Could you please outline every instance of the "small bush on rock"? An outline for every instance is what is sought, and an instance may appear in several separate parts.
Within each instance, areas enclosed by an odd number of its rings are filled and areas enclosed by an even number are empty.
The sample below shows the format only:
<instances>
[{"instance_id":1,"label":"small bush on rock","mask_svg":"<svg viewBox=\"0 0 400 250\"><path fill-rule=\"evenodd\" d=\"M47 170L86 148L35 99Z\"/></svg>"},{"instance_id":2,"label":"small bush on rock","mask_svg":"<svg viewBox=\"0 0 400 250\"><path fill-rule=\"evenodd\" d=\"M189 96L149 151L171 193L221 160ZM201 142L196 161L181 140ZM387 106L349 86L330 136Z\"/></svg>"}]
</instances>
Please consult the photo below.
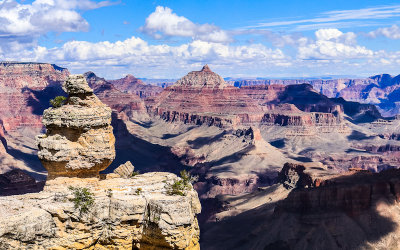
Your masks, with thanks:
<instances>
[{"instance_id":1,"label":"small bush on rock","mask_svg":"<svg viewBox=\"0 0 400 250\"><path fill-rule=\"evenodd\" d=\"M138 196L139 195L142 193L142 188L137 188L135 192Z\"/></svg>"},{"instance_id":2,"label":"small bush on rock","mask_svg":"<svg viewBox=\"0 0 400 250\"><path fill-rule=\"evenodd\" d=\"M59 96L55 97L56 98L50 100L50 105L51 103L52 107L56 108L61 107L64 103L66 99L66 97L62 96Z\"/></svg>"},{"instance_id":3,"label":"small bush on rock","mask_svg":"<svg viewBox=\"0 0 400 250\"><path fill-rule=\"evenodd\" d=\"M74 208L79 210L79 215L85 214L89 212L91 207L94 205L94 193L90 192L88 188L76 187L69 186L69 188L72 192L74 196L74 198L69 200L74 203Z\"/></svg>"},{"instance_id":4,"label":"small bush on rock","mask_svg":"<svg viewBox=\"0 0 400 250\"><path fill-rule=\"evenodd\" d=\"M166 185L167 194L170 195L178 195L185 196L187 192L187 191L191 189L191 184L196 181L198 180L198 176L194 177L189 174L186 170L184 170L180 172L181 179L179 180L175 180L172 184L168 183Z\"/></svg>"},{"instance_id":5,"label":"small bush on rock","mask_svg":"<svg viewBox=\"0 0 400 250\"><path fill-rule=\"evenodd\" d=\"M133 177L140 174L140 172L138 171L133 171L131 175L131 177Z\"/></svg>"}]
</instances>

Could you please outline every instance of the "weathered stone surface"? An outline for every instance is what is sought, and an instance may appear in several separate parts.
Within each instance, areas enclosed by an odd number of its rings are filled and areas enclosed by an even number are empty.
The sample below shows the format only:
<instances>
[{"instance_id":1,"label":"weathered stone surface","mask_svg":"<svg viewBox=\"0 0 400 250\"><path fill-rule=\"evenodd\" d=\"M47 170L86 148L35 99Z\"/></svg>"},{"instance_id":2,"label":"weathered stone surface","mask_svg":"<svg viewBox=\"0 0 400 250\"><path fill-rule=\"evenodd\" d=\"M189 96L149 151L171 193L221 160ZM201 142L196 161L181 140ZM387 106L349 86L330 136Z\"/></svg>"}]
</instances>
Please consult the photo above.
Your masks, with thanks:
<instances>
[{"instance_id":1,"label":"weathered stone surface","mask_svg":"<svg viewBox=\"0 0 400 250\"><path fill-rule=\"evenodd\" d=\"M228 83L238 87L251 87L257 85L267 85L271 86L276 85L291 85L304 84L304 83L312 85L315 90L324 95L331 98L341 97L348 101L373 104L377 105L385 116L392 116L399 113L398 103L399 101L398 94L400 86L400 75L396 76L392 76L387 74L382 74L360 79L331 79L327 80L319 79L276 79L254 80L245 80L231 81Z\"/></svg>"},{"instance_id":2,"label":"weathered stone surface","mask_svg":"<svg viewBox=\"0 0 400 250\"><path fill-rule=\"evenodd\" d=\"M136 246L142 249L199 249L199 229L196 216L202 209L196 192L192 189L188 191L185 196L176 195L172 196L166 194L165 184L179 178L175 175L170 173L154 172L136 176L130 179L117 178L99 181L95 178L82 179L61 177L48 181L43 191L39 193L5 197L0 197L0 249L131 249ZM78 210L74 208L74 204L70 199L74 197L68 186L88 188L94 195L94 205L90 208L88 213L80 214Z\"/></svg>"},{"instance_id":3,"label":"weathered stone surface","mask_svg":"<svg viewBox=\"0 0 400 250\"><path fill-rule=\"evenodd\" d=\"M69 95L65 105L57 108L50 108L44 111L43 118L43 123L47 129L46 134L37 136L37 141L39 149L38 156L42 163L49 173L48 179L52 179L59 176L80 177L90 177L97 176L99 171L103 170L110 165L115 157L115 151L114 147L115 139L112 132L111 121L111 109L100 101L93 93L82 75L73 75L68 78L63 87Z\"/></svg>"}]
</instances>

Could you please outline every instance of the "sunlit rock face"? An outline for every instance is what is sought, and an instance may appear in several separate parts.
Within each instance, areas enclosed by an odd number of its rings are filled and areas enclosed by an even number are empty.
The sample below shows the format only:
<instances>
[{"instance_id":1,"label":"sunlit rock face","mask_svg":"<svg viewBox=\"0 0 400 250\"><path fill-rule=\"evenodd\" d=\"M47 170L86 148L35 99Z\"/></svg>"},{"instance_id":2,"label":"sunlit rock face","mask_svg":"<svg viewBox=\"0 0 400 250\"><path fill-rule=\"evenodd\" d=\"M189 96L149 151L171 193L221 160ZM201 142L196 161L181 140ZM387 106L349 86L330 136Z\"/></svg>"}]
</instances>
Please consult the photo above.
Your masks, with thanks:
<instances>
[{"instance_id":1,"label":"sunlit rock face","mask_svg":"<svg viewBox=\"0 0 400 250\"><path fill-rule=\"evenodd\" d=\"M115 157L115 139L112 131L111 122L111 109L100 101L97 96L93 94L93 90L89 87L83 75L71 75L63 85L63 90L69 94L65 104L60 107L46 109L43 114L43 122L47 130L46 134L37 136L37 142L39 150L38 156L44 166L48 171L48 179L52 179L60 176L71 177L93 177L98 175L99 171L103 170L109 166Z\"/></svg>"},{"instance_id":2,"label":"sunlit rock face","mask_svg":"<svg viewBox=\"0 0 400 250\"><path fill-rule=\"evenodd\" d=\"M174 174L162 172L154 172L134 176L130 178L109 178L102 180L95 178L68 178L62 177L48 181L42 192L29 194L4 197L0 197L0 249L177 249L196 250L200 249L199 239L200 233L196 215L201 212L201 206L196 192L192 187L183 195L167 195L166 184L178 179ZM77 188L85 188L92 194L93 202L86 213L81 213L73 202L74 194L69 190L70 186Z\"/></svg>"},{"instance_id":3,"label":"sunlit rock face","mask_svg":"<svg viewBox=\"0 0 400 250\"><path fill-rule=\"evenodd\" d=\"M241 124L258 123L262 118L264 113L263 108L254 100L244 93L241 92L239 88L227 85L222 77L212 71L206 64L200 71L194 71L190 72L179 80L173 85L167 88L159 95L152 100L147 100L147 106L150 113L160 117L166 121L171 122L177 121L189 124L204 125L223 127L233 126Z\"/></svg>"}]
</instances>

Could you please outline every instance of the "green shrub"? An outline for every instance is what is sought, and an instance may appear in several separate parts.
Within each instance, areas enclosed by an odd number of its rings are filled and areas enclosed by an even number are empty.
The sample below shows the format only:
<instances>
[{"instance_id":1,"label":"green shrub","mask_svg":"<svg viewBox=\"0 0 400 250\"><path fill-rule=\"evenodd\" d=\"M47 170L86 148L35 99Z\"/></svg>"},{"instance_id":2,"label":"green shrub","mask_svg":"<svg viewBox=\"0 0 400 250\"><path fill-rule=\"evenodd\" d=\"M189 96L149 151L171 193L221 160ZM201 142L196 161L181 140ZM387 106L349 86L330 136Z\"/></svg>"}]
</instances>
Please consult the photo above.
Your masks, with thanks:
<instances>
[{"instance_id":1,"label":"green shrub","mask_svg":"<svg viewBox=\"0 0 400 250\"><path fill-rule=\"evenodd\" d=\"M139 171L133 171L131 175L131 177L133 177L140 174Z\"/></svg>"},{"instance_id":2,"label":"green shrub","mask_svg":"<svg viewBox=\"0 0 400 250\"><path fill-rule=\"evenodd\" d=\"M94 193L90 192L88 188L76 187L69 186L69 188L74 196L74 198L69 200L74 203L74 208L79 210L79 215L85 214L89 212L91 207L94 205Z\"/></svg>"},{"instance_id":3,"label":"green shrub","mask_svg":"<svg viewBox=\"0 0 400 250\"><path fill-rule=\"evenodd\" d=\"M191 189L191 184L199 179L196 177L191 176L186 170L180 171L180 175L181 179L177 180L175 180L172 184L168 183L166 185L167 194L170 195L178 195L185 196L187 191Z\"/></svg>"},{"instance_id":4,"label":"green shrub","mask_svg":"<svg viewBox=\"0 0 400 250\"><path fill-rule=\"evenodd\" d=\"M140 195L142 191L142 188L137 188L135 192L137 195Z\"/></svg>"},{"instance_id":5,"label":"green shrub","mask_svg":"<svg viewBox=\"0 0 400 250\"><path fill-rule=\"evenodd\" d=\"M56 98L50 100L50 105L51 103L52 107L56 108L61 107L64 103L66 99L66 97L62 96L59 96L55 97Z\"/></svg>"}]
</instances>

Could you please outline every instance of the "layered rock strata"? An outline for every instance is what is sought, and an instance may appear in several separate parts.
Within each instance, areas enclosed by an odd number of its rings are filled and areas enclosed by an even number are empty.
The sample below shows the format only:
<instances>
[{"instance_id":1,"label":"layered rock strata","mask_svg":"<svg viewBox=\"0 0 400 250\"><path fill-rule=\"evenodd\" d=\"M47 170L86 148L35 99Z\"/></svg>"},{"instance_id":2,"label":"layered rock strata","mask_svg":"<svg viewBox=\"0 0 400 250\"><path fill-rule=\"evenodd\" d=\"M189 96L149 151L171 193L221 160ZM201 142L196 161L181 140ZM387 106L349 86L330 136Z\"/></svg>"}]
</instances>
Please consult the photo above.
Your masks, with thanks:
<instances>
[{"instance_id":1,"label":"layered rock strata","mask_svg":"<svg viewBox=\"0 0 400 250\"><path fill-rule=\"evenodd\" d=\"M18 128L24 127L33 128L42 128L40 116L44 108L49 106L43 106L42 100L48 98L40 93L43 91L48 95L60 94L59 84L65 80L69 74L68 70L57 66L53 64L41 63L0 62L0 114L5 131L12 131ZM48 101L44 105L48 105Z\"/></svg>"},{"instance_id":2,"label":"layered rock strata","mask_svg":"<svg viewBox=\"0 0 400 250\"><path fill-rule=\"evenodd\" d=\"M201 71L192 71L178 81L172 86L168 87L158 96L152 99L147 100L148 111L158 116L167 121L178 121L190 124L195 124L199 125L206 124L220 127L259 122L263 115L263 107L259 106L255 101L235 87L227 85L221 76L211 71L206 64Z\"/></svg>"},{"instance_id":3,"label":"layered rock strata","mask_svg":"<svg viewBox=\"0 0 400 250\"><path fill-rule=\"evenodd\" d=\"M84 75L86 80L91 88L92 88L94 93L101 101L109 106L115 112L120 116L126 116L125 119L133 114L146 114L146 109L144 103L137 95L130 93L125 93L119 90L112 84L104 79L97 76L92 72L86 72Z\"/></svg>"},{"instance_id":4,"label":"layered rock strata","mask_svg":"<svg viewBox=\"0 0 400 250\"><path fill-rule=\"evenodd\" d=\"M166 185L179 177L170 173L154 172L136 176L130 179L114 178L100 181L95 178L80 179L76 178L58 178L47 182L44 190L38 193L6 197L0 197L0 249L6 249L200 249L199 243L199 229L196 216L202 210L197 194L192 188L183 195L166 195ZM68 189L69 185L75 188L87 188L89 192L93 194L94 202L85 213L80 213L71 200L74 198L73 192Z\"/></svg>"},{"instance_id":5,"label":"layered rock strata","mask_svg":"<svg viewBox=\"0 0 400 250\"><path fill-rule=\"evenodd\" d=\"M399 99L398 95L400 87L400 75L396 76L392 76L387 74L381 74L362 79L330 79L326 80L322 79L276 79L254 80L247 80L229 81L230 84L241 88L252 87L256 85L266 85L270 86L279 85L296 85L305 83L311 85L315 90L324 95L331 98L341 97L348 101L364 103L376 104L385 116L392 116L399 113Z\"/></svg>"},{"instance_id":6,"label":"layered rock strata","mask_svg":"<svg viewBox=\"0 0 400 250\"><path fill-rule=\"evenodd\" d=\"M48 179L52 179L60 176L77 177L90 177L97 176L99 171L103 170L109 166L115 157L115 150L114 146L115 140L112 130L111 123L111 109L100 101L93 93L93 91L88 85L83 75L71 75L63 86L64 90L70 95L65 104L60 107L46 109L43 114L43 122L47 130L46 134L37 137L37 142L39 150L38 156L44 166L48 171Z\"/></svg>"}]
</instances>

